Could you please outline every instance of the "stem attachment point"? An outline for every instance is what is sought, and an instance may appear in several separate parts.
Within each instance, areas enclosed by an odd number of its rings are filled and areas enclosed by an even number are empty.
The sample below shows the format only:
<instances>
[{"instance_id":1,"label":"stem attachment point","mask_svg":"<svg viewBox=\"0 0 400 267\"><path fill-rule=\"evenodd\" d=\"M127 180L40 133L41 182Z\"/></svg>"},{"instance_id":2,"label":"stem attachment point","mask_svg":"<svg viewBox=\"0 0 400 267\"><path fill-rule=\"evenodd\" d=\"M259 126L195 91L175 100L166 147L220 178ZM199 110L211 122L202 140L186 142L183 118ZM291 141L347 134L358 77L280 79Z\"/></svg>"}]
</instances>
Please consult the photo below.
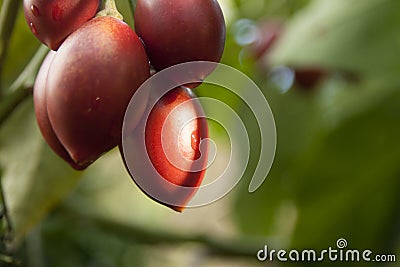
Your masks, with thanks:
<instances>
[{"instance_id":1,"label":"stem attachment point","mask_svg":"<svg viewBox=\"0 0 400 267\"><path fill-rule=\"evenodd\" d=\"M113 17L120 20L123 20L123 16L122 15L118 10L117 8L114 0L103 0L101 11L99 11L96 15L96 17L109 16Z\"/></svg>"}]
</instances>

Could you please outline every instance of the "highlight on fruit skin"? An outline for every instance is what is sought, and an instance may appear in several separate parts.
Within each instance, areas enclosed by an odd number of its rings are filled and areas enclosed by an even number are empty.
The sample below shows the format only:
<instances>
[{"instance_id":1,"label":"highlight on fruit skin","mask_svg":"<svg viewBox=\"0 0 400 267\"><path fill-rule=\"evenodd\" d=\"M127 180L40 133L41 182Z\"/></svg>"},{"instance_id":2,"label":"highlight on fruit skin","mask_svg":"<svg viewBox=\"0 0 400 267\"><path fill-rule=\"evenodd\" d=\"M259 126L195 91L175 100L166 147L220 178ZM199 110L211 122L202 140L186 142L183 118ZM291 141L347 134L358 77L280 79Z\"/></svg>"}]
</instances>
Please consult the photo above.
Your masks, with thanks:
<instances>
[{"instance_id":1,"label":"highlight on fruit skin","mask_svg":"<svg viewBox=\"0 0 400 267\"><path fill-rule=\"evenodd\" d=\"M201 141L208 138L208 127L202 106L190 88L178 87L165 94L155 105L151 110L147 119L143 119L138 126L124 141L124 146L119 146L126 168L134 181L144 193L154 200L179 212L183 211L195 194L203 179L205 174L208 156L208 143Z\"/></svg>"},{"instance_id":2,"label":"highlight on fruit skin","mask_svg":"<svg viewBox=\"0 0 400 267\"><path fill-rule=\"evenodd\" d=\"M38 116L44 137L52 148L75 169L82 169L87 167L103 154L116 146L121 142L123 117L130 99L138 88L150 75L149 65L142 43L132 29L125 23L111 17L100 17L90 20L68 37L53 56L47 73L38 75L35 88L35 104ZM140 117L144 111L146 104L145 100L142 106L137 107L137 116ZM69 156L64 154L64 149Z\"/></svg>"},{"instance_id":3,"label":"highlight on fruit skin","mask_svg":"<svg viewBox=\"0 0 400 267\"><path fill-rule=\"evenodd\" d=\"M87 21L94 17L99 7L101 0L30 0L23 0L23 8L26 21L32 33L44 44L53 50L57 50L66 37L81 26Z\"/></svg>"}]
</instances>

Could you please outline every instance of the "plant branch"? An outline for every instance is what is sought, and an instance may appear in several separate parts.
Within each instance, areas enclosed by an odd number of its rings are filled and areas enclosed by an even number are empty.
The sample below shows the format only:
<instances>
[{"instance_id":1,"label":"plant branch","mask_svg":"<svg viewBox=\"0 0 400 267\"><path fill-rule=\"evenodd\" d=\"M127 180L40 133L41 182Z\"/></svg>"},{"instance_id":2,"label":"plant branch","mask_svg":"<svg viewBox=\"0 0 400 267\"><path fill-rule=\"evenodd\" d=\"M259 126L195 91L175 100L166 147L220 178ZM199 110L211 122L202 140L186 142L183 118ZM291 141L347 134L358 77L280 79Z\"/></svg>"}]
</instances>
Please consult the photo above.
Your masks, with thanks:
<instances>
[{"instance_id":1,"label":"plant branch","mask_svg":"<svg viewBox=\"0 0 400 267\"><path fill-rule=\"evenodd\" d=\"M147 244L159 244L168 243L172 244L183 243L198 243L203 245L208 251L211 254L226 256L255 257L257 251L263 247L266 241L264 238L247 238L221 239L206 235L199 235L181 234L163 230L151 229L145 226L126 224L109 220L107 219L95 217L78 212L67 207L64 207L66 214L74 218L80 218L74 222L87 223L95 225L104 231L108 232L123 239L127 239L136 242L141 242Z\"/></svg>"},{"instance_id":2,"label":"plant branch","mask_svg":"<svg viewBox=\"0 0 400 267\"><path fill-rule=\"evenodd\" d=\"M0 126L4 123L13 112L19 105L21 103L31 94L31 88L24 88L20 90L18 90L8 95L1 101L0 102Z\"/></svg>"},{"instance_id":3,"label":"plant branch","mask_svg":"<svg viewBox=\"0 0 400 267\"><path fill-rule=\"evenodd\" d=\"M0 104L0 128L2 125L12 113L27 97L31 95L34 80L40 66L40 65L48 51L48 48L44 46L41 46L28 64L15 81L6 92L7 94L1 99Z\"/></svg>"},{"instance_id":4,"label":"plant branch","mask_svg":"<svg viewBox=\"0 0 400 267\"><path fill-rule=\"evenodd\" d=\"M20 4L23 1L17 0L4 0L1 7L0 16L0 78L3 72L3 67L8 48L10 38L14 28L17 15ZM2 93L1 87L0 94ZM0 85L1 86L1 80Z\"/></svg>"}]
</instances>

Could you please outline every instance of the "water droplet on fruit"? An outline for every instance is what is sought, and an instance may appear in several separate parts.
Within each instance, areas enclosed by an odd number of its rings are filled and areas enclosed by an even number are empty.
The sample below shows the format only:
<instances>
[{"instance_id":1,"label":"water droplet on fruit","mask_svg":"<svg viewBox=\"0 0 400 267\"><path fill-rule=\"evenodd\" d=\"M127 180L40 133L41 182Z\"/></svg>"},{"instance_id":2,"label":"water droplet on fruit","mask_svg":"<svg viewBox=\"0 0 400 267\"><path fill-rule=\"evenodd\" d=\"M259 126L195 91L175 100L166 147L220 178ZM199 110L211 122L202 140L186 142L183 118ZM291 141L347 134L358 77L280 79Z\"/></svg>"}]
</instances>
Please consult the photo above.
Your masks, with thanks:
<instances>
[{"instance_id":1,"label":"water droplet on fruit","mask_svg":"<svg viewBox=\"0 0 400 267\"><path fill-rule=\"evenodd\" d=\"M37 6L33 5L31 5L30 9L34 16L37 17L41 15L39 9L38 10Z\"/></svg>"},{"instance_id":2,"label":"water droplet on fruit","mask_svg":"<svg viewBox=\"0 0 400 267\"><path fill-rule=\"evenodd\" d=\"M195 152L194 159L196 160L200 158L200 154L199 147L200 143L199 132L197 131L193 131L191 135L191 146L192 148Z\"/></svg>"},{"instance_id":3,"label":"water droplet on fruit","mask_svg":"<svg viewBox=\"0 0 400 267\"><path fill-rule=\"evenodd\" d=\"M100 102L100 97L97 96L96 98L91 101L91 109L96 110L100 107L101 101Z\"/></svg>"},{"instance_id":4,"label":"water droplet on fruit","mask_svg":"<svg viewBox=\"0 0 400 267\"><path fill-rule=\"evenodd\" d=\"M36 28L34 24L32 23L34 22L30 22L29 25L31 30L33 34L37 35L37 33L38 33Z\"/></svg>"}]
</instances>

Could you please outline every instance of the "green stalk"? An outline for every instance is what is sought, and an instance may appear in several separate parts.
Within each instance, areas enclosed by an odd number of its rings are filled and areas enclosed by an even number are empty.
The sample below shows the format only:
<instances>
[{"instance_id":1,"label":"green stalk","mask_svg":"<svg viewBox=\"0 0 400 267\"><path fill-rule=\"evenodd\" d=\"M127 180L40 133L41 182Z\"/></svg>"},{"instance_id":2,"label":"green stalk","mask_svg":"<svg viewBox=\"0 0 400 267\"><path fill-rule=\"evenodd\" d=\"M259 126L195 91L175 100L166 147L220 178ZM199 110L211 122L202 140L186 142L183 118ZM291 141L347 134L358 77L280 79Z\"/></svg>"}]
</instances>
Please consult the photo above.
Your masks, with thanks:
<instances>
[{"instance_id":1,"label":"green stalk","mask_svg":"<svg viewBox=\"0 0 400 267\"><path fill-rule=\"evenodd\" d=\"M28 64L15 81L11 86L6 92L6 94L0 101L0 127L8 118L19 105L27 98L31 95L35 77L42 62L49 49L43 45L42 45L33 57Z\"/></svg>"},{"instance_id":2,"label":"green stalk","mask_svg":"<svg viewBox=\"0 0 400 267\"><path fill-rule=\"evenodd\" d=\"M96 17L109 16L113 17L120 20L123 20L123 16L122 15L118 10L117 8L114 0L103 0L102 6L102 10L97 13Z\"/></svg>"},{"instance_id":3,"label":"green stalk","mask_svg":"<svg viewBox=\"0 0 400 267\"><path fill-rule=\"evenodd\" d=\"M3 67L8 48L10 38L14 28L17 15L21 0L4 0L1 7L0 14L0 79L3 72ZM3 92L0 87L0 98ZM0 81L0 85L1 87L1 79Z\"/></svg>"},{"instance_id":4,"label":"green stalk","mask_svg":"<svg viewBox=\"0 0 400 267\"><path fill-rule=\"evenodd\" d=\"M130 9L132 16L133 19L134 17L134 13L136 5L137 0L128 0Z\"/></svg>"}]
</instances>

